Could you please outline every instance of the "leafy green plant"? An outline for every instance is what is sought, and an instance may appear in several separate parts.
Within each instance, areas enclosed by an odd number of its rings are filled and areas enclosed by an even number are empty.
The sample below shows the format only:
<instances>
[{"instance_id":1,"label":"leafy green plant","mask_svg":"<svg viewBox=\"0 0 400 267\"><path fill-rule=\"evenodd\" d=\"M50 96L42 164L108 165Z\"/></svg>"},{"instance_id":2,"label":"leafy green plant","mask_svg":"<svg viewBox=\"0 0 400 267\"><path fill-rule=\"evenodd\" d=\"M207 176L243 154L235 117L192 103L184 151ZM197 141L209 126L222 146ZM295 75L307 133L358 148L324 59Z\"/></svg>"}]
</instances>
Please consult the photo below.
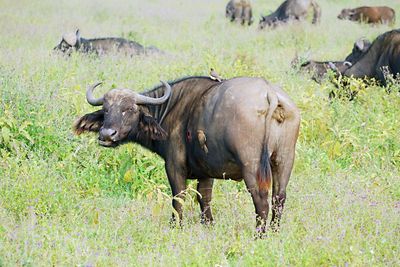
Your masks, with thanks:
<instances>
[{"instance_id":1,"label":"leafy green plant","mask_svg":"<svg viewBox=\"0 0 400 267\"><path fill-rule=\"evenodd\" d=\"M12 114L11 110L5 110L3 115L0 118L0 150L2 155L4 156L9 153L14 153L20 155L22 153L26 153L30 146L34 144L34 140L33 139L28 132L27 129L32 123L28 121L19 122Z\"/></svg>"}]
</instances>

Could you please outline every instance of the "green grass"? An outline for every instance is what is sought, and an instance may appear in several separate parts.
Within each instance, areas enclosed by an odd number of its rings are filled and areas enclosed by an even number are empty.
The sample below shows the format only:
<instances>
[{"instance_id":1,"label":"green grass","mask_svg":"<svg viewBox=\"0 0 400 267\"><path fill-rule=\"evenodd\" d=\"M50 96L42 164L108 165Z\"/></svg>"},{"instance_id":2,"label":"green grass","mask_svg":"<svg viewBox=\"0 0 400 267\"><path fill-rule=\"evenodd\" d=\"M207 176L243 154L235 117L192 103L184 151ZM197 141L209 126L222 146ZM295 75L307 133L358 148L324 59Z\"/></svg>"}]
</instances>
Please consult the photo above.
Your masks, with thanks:
<instances>
[{"instance_id":1,"label":"green grass","mask_svg":"<svg viewBox=\"0 0 400 267\"><path fill-rule=\"evenodd\" d=\"M372 39L391 28L384 26L373 27L337 20L336 16L342 8L363 5L389 5L400 11L400 3L388 1L318 1L322 8L322 22L317 27L306 23L281 27L273 31L257 31L255 25L248 28L229 23L224 16L225 1L204 0L200 1L155 0L149 1L29 1L2 1L0 14L0 266L111 266L153 265L236 266L316 265L329 266L400 266L400 164L399 115L400 98L397 90L388 95L383 87L369 87L362 91L354 102L337 99L330 102L327 96L334 87L329 81L319 85L290 68L290 62L297 51L300 56L311 52L311 58L318 60L342 60L351 50L355 39L363 36ZM264 240L254 240L254 207L243 183L216 181L212 205L216 223L212 228L200 225L199 208L193 192L185 203L185 222L182 230L169 227L169 218L172 211L170 191L163 165L163 160L137 145L131 144L114 149L98 147L95 135L74 136L71 125L80 115L93 111L84 98L86 85L103 80L102 93L112 87L127 87L142 91L155 85L161 79L170 80L189 75L207 75L211 66L226 78L240 76L260 76L283 86L301 110L302 122L294 169L288 188L288 196L280 234L271 234ZM79 26L82 37L122 36L133 39L145 45L154 45L167 52L165 56L127 58L115 55L100 57L73 55L70 59L54 55L52 51L64 32L74 31ZM258 16L276 8L281 1L253 0L256 25ZM195 182L188 182L190 188L195 188Z\"/></svg>"}]
</instances>

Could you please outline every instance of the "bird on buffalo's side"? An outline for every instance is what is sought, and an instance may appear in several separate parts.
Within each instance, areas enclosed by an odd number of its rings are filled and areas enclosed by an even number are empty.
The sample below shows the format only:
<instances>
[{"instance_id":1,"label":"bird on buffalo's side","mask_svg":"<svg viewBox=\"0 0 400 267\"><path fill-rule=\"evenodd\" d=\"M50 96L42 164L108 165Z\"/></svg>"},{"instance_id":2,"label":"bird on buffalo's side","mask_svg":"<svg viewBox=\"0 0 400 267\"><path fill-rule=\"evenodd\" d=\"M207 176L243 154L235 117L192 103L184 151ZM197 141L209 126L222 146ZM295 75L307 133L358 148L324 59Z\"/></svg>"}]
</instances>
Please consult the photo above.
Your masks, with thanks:
<instances>
[{"instance_id":1,"label":"bird on buffalo's side","mask_svg":"<svg viewBox=\"0 0 400 267\"><path fill-rule=\"evenodd\" d=\"M206 154L208 153L208 149L206 143L207 139L205 134L203 130L198 130L197 132L198 136L198 140L201 148Z\"/></svg>"},{"instance_id":2,"label":"bird on buffalo's side","mask_svg":"<svg viewBox=\"0 0 400 267\"><path fill-rule=\"evenodd\" d=\"M216 81L221 82L223 80L216 71L212 68L210 70L210 78L213 80L218 80Z\"/></svg>"}]
</instances>

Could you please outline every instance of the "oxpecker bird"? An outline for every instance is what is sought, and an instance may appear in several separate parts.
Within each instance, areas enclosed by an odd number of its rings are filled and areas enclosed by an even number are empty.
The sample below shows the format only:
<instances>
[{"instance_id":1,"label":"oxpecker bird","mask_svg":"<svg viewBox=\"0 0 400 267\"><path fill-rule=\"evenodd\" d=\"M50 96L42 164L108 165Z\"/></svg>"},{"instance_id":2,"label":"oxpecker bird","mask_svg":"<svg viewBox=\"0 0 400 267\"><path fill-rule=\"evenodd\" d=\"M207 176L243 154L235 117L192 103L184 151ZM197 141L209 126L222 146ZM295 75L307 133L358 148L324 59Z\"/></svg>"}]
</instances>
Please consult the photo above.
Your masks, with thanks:
<instances>
[{"instance_id":1,"label":"oxpecker bird","mask_svg":"<svg viewBox=\"0 0 400 267\"><path fill-rule=\"evenodd\" d=\"M213 80L218 80L216 81L221 82L223 80L216 71L212 68L210 70L210 78Z\"/></svg>"}]
</instances>

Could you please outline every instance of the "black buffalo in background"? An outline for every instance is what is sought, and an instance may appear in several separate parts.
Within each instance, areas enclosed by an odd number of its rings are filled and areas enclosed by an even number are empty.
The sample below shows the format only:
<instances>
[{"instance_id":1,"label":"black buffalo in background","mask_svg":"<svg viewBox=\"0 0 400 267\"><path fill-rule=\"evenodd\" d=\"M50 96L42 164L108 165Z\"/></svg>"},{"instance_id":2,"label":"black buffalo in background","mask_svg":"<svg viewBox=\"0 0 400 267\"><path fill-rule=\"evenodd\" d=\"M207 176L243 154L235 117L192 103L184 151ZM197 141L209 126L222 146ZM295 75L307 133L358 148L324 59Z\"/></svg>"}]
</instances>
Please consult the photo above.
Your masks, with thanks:
<instances>
[{"instance_id":1,"label":"black buffalo in background","mask_svg":"<svg viewBox=\"0 0 400 267\"><path fill-rule=\"evenodd\" d=\"M279 25L287 23L290 21L297 21L302 20L306 17L308 13L311 8L313 9L313 18L312 23L314 24L319 23L321 15L321 10L319 6L315 0L286 0L279 6L277 10L269 15L262 17L259 23L259 29L270 28L274 28Z\"/></svg>"},{"instance_id":2,"label":"black buffalo in background","mask_svg":"<svg viewBox=\"0 0 400 267\"><path fill-rule=\"evenodd\" d=\"M100 55L111 53L121 53L129 56L149 54L156 53L164 53L154 46L145 47L138 43L134 41L129 40L122 38L118 38L110 37L104 38L86 39L81 37L79 29L74 33L68 33L63 35L61 41L54 49L55 51L59 51L69 56L73 51L77 51L83 53L92 53Z\"/></svg>"}]
</instances>

